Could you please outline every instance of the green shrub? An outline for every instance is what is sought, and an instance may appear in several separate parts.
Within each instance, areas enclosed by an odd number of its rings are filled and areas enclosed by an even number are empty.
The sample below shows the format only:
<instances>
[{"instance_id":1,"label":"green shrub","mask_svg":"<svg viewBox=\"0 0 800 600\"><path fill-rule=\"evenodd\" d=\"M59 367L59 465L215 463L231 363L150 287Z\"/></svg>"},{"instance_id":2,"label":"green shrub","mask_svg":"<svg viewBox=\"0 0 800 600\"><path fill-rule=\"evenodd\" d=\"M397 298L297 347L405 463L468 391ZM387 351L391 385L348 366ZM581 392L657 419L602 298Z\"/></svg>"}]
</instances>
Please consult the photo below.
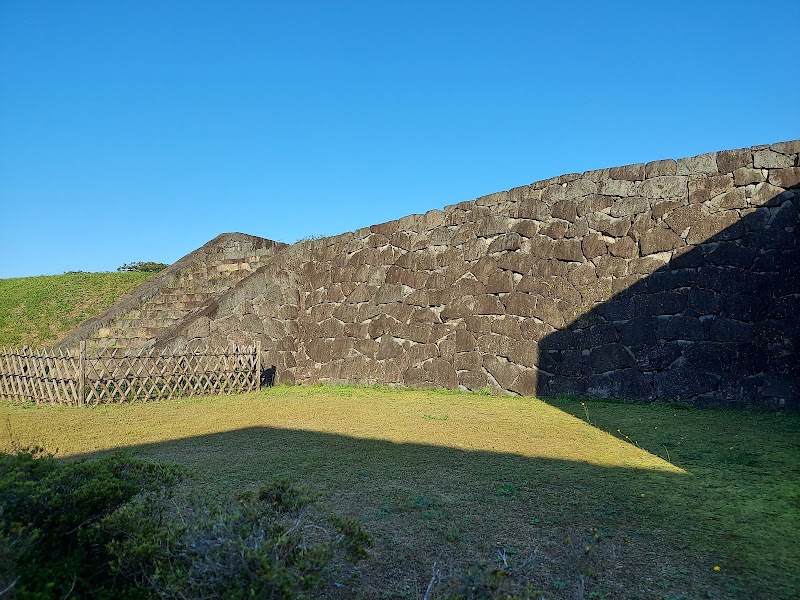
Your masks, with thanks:
<instances>
[{"instance_id":1,"label":"green shrub","mask_svg":"<svg viewBox=\"0 0 800 600\"><path fill-rule=\"evenodd\" d=\"M199 497L180 499L172 492L182 473L176 468L141 462L120 454L92 461L62 461L35 449L11 455L0 454L0 596L39 599L74 597L89 598L251 598L256 597L301 598L334 582L341 585L348 575L347 565L364 557L372 539L355 520L319 512L310 496L289 480L280 480L226 499Z\"/></svg>"},{"instance_id":2,"label":"green shrub","mask_svg":"<svg viewBox=\"0 0 800 600\"><path fill-rule=\"evenodd\" d=\"M356 521L329 515L340 535L324 527L325 515L318 513L311 498L302 490L287 480L279 480L255 490L249 490L230 500L196 497L172 507L154 502L131 504L104 522L114 540L115 572L161 598L303 598L338 579L346 578L345 564L367 556L366 550L372 540Z\"/></svg>"},{"instance_id":3,"label":"green shrub","mask_svg":"<svg viewBox=\"0 0 800 600\"><path fill-rule=\"evenodd\" d=\"M99 523L143 491L159 489L177 479L176 469L141 462L122 455L117 455L93 461L57 461L37 448L12 455L0 454L0 590L9 589L9 593L22 598L37 598L65 597L71 593L87 597L132 597L123 590L124 582L114 582L109 567L111 557L107 547L109 541Z\"/></svg>"}]
</instances>

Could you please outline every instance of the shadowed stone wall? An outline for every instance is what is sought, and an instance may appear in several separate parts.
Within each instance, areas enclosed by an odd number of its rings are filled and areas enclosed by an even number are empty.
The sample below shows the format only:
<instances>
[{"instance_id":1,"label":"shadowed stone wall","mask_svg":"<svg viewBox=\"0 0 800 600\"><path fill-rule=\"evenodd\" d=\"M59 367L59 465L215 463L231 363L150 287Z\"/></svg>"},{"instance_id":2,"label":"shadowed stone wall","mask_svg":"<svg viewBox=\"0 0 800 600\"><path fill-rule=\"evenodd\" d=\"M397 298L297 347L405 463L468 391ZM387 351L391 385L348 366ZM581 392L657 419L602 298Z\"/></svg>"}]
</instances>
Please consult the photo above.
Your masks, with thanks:
<instances>
[{"instance_id":1,"label":"shadowed stone wall","mask_svg":"<svg viewBox=\"0 0 800 600\"><path fill-rule=\"evenodd\" d=\"M800 141L566 175L342 235L297 244L268 258L260 269L171 328L157 343L164 346L262 341L266 364L277 365L277 381L316 382L364 382L474 389L489 388L528 395L581 394L665 401L673 400L776 407L798 402L798 223Z\"/></svg>"}]
</instances>

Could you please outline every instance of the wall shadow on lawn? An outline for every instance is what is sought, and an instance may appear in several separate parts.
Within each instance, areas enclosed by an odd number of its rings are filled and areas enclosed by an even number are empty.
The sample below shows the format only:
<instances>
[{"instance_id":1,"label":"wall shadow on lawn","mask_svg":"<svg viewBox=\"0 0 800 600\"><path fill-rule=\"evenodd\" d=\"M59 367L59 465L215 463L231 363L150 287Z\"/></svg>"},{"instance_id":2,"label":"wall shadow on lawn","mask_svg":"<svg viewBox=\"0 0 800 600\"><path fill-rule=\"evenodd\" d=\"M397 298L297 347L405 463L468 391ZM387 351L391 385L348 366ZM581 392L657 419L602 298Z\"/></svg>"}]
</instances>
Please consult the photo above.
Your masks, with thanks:
<instances>
[{"instance_id":1,"label":"wall shadow on lawn","mask_svg":"<svg viewBox=\"0 0 800 600\"><path fill-rule=\"evenodd\" d=\"M562 395L668 401L686 401L744 407L800 409L800 300L800 237L798 230L799 186L794 187L768 201L765 205L588 312L567 327L541 340L537 394L540 398Z\"/></svg>"},{"instance_id":2,"label":"wall shadow on lawn","mask_svg":"<svg viewBox=\"0 0 800 600\"><path fill-rule=\"evenodd\" d=\"M663 573L648 570L689 568L692 577L703 577L711 565L683 564L690 556L703 555L731 570L726 580L757 594L774 594L763 585L781 584L779 590L800 589L800 581L789 567L800 558L791 550L790 557L770 540L742 540L741 520L756 525L768 519L759 500L772 501L770 489L745 478L725 478L726 473L707 469L702 482L687 472L596 465L585 462L352 437L343 435L273 427L252 427L118 449L130 452L140 458L186 465L197 472L193 483L202 489L222 493L259 485L276 477L288 477L320 493L329 508L358 518L378 539L380 558L378 569L411 564L424 575L437 557L472 553L472 559L492 559L499 547L513 547L525 552L544 539L571 537L570 545L591 542L590 529L600 530L625 553L625 568L640 571L636 576L662 577ZM765 559L779 573L787 573L785 581L761 571ZM758 497L759 502L736 503L744 497ZM611 444L628 444L609 435ZM448 535L457 535L456 543Z\"/></svg>"}]
</instances>

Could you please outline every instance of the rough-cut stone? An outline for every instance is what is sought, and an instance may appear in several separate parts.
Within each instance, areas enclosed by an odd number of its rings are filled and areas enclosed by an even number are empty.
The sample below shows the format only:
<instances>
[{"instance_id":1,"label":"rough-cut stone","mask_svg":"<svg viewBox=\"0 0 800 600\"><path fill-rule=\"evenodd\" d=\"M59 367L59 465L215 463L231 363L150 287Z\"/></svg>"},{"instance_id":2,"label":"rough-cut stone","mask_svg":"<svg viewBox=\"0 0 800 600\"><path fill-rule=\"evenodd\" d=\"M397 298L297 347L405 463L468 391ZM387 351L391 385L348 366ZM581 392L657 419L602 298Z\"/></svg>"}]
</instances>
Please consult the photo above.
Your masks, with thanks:
<instances>
[{"instance_id":1,"label":"rough-cut stone","mask_svg":"<svg viewBox=\"0 0 800 600\"><path fill-rule=\"evenodd\" d=\"M729 150L716 153L716 160L719 173L731 173L741 168L752 167L752 154L750 149L740 149L736 150Z\"/></svg>"},{"instance_id":2,"label":"rough-cut stone","mask_svg":"<svg viewBox=\"0 0 800 600\"><path fill-rule=\"evenodd\" d=\"M544 226L542 226L540 230L542 234L547 236L555 240L563 239L569 227L569 223L561 220L554 220Z\"/></svg>"},{"instance_id":3,"label":"rough-cut stone","mask_svg":"<svg viewBox=\"0 0 800 600\"><path fill-rule=\"evenodd\" d=\"M628 263L624 258L606 255L600 258L596 267L596 272L598 277L609 277L618 278L626 276L628 273Z\"/></svg>"},{"instance_id":4,"label":"rough-cut stone","mask_svg":"<svg viewBox=\"0 0 800 600\"><path fill-rule=\"evenodd\" d=\"M637 181L645 179L645 163L640 163L636 164L613 168L609 169L609 177L613 179L620 180Z\"/></svg>"},{"instance_id":5,"label":"rough-cut stone","mask_svg":"<svg viewBox=\"0 0 800 600\"><path fill-rule=\"evenodd\" d=\"M767 149L753 152L754 168L780 169L794 166L794 159L790 156Z\"/></svg>"},{"instance_id":6,"label":"rough-cut stone","mask_svg":"<svg viewBox=\"0 0 800 600\"><path fill-rule=\"evenodd\" d=\"M733 177L729 174L722 175L702 176L691 176L688 183L689 197L690 203L704 202L710 198L717 196L733 188Z\"/></svg>"},{"instance_id":7,"label":"rough-cut stone","mask_svg":"<svg viewBox=\"0 0 800 600\"><path fill-rule=\"evenodd\" d=\"M576 240L559 240L554 243L554 257L557 259L567 261L579 262L583 260L583 255L580 240L574 239Z\"/></svg>"},{"instance_id":8,"label":"rough-cut stone","mask_svg":"<svg viewBox=\"0 0 800 600\"><path fill-rule=\"evenodd\" d=\"M800 185L800 167L789 167L787 168L774 169L769 172L768 182L775 186L786 189Z\"/></svg>"},{"instance_id":9,"label":"rough-cut stone","mask_svg":"<svg viewBox=\"0 0 800 600\"><path fill-rule=\"evenodd\" d=\"M609 213L612 217L624 217L636 215L636 214L646 212L650 207L650 202L644 198L640 197L631 197L618 200L611 206Z\"/></svg>"},{"instance_id":10,"label":"rough-cut stone","mask_svg":"<svg viewBox=\"0 0 800 600\"><path fill-rule=\"evenodd\" d=\"M626 217L616 218L610 216L602 213L589 214L588 222L590 228L613 237L622 237L626 235L630 229L631 223L630 218Z\"/></svg>"},{"instance_id":11,"label":"rough-cut stone","mask_svg":"<svg viewBox=\"0 0 800 600\"><path fill-rule=\"evenodd\" d=\"M690 227L686 239L686 243L692 245L703 243L736 224L739 220L738 213L732 211L723 211L709 216L698 221Z\"/></svg>"},{"instance_id":12,"label":"rough-cut stone","mask_svg":"<svg viewBox=\"0 0 800 600\"><path fill-rule=\"evenodd\" d=\"M657 227L649 230L643 234L639 241L641 252L643 256L666 251L685 245L684 241L678 234L671 230L661 227Z\"/></svg>"},{"instance_id":13,"label":"rough-cut stone","mask_svg":"<svg viewBox=\"0 0 800 600\"><path fill-rule=\"evenodd\" d=\"M712 198L708 206L710 212L715 212L721 210L738 209L747 208L748 202L745 188L739 187Z\"/></svg>"},{"instance_id":14,"label":"rough-cut stone","mask_svg":"<svg viewBox=\"0 0 800 600\"><path fill-rule=\"evenodd\" d=\"M542 202L551 207L556 203L565 199L566 197L566 188L559 184L547 186L542 192L541 197Z\"/></svg>"},{"instance_id":15,"label":"rough-cut stone","mask_svg":"<svg viewBox=\"0 0 800 600\"><path fill-rule=\"evenodd\" d=\"M525 219L514 225L512 231L517 233L524 237L530 238L535 236L539 231L539 226L534 220Z\"/></svg>"},{"instance_id":16,"label":"rough-cut stone","mask_svg":"<svg viewBox=\"0 0 800 600\"><path fill-rule=\"evenodd\" d=\"M579 198L598 192L598 182L589 178L584 178L583 177L567 183L565 193L565 199L573 201Z\"/></svg>"},{"instance_id":17,"label":"rough-cut stone","mask_svg":"<svg viewBox=\"0 0 800 600\"><path fill-rule=\"evenodd\" d=\"M638 194L640 188L641 182L637 182L624 180L611 179L607 179L600 182L599 187L599 192L605 196L616 197L625 197L634 196Z\"/></svg>"},{"instance_id":18,"label":"rough-cut stone","mask_svg":"<svg viewBox=\"0 0 800 600\"><path fill-rule=\"evenodd\" d=\"M675 160L669 159L664 160L659 160L650 162L645 165L645 172L646 178L675 175L677 171L677 164Z\"/></svg>"},{"instance_id":19,"label":"rough-cut stone","mask_svg":"<svg viewBox=\"0 0 800 600\"><path fill-rule=\"evenodd\" d=\"M461 352L455 354L454 362L454 366L457 371L465 370L478 371L482 368L482 356L480 352L474 351L469 352Z\"/></svg>"},{"instance_id":20,"label":"rough-cut stone","mask_svg":"<svg viewBox=\"0 0 800 600\"><path fill-rule=\"evenodd\" d=\"M682 316L672 316L668 318L659 320L656 334L656 338L660 340L703 340L705 335L704 327L700 320L695 318Z\"/></svg>"},{"instance_id":21,"label":"rough-cut stone","mask_svg":"<svg viewBox=\"0 0 800 600\"><path fill-rule=\"evenodd\" d=\"M626 236L618 239L608 246L609 251L614 257L629 258L635 258L638 254L638 248L636 242L631 238Z\"/></svg>"},{"instance_id":22,"label":"rough-cut stone","mask_svg":"<svg viewBox=\"0 0 800 600\"><path fill-rule=\"evenodd\" d=\"M668 226L676 233L680 235L688 229L703 220L703 211L701 205L696 204L694 205L682 206L677 208L666 215L664 219Z\"/></svg>"},{"instance_id":23,"label":"rough-cut stone","mask_svg":"<svg viewBox=\"0 0 800 600\"><path fill-rule=\"evenodd\" d=\"M763 182L766 180L764 173L761 169L758 169L743 167L734 171L733 175L735 185L740 186Z\"/></svg>"},{"instance_id":24,"label":"rough-cut stone","mask_svg":"<svg viewBox=\"0 0 800 600\"><path fill-rule=\"evenodd\" d=\"M543 220L549 217L550 213L550 206L538 198L531 198L522 201L518 204L516 216L519 218Z\"/></svg>"},{"instance_id":25,"label":"rough-cut stone","mask_svg":"<svg viewBox=\"0 0 800 600\"><path fill-rule=\"evenodd\" d=\"M677 160L677 175L717 174L718 168L716 158L716 153L708 153L686 158Z\"/></svg>"},{"instance_id":26,"label":"rough-cut stone","mask_svg":"<svg viewBox=\"0 0 800 600\"><path fill-rule=\"evenodd\" d=\"M554 204L551 213L553 218L561 219L570 222L574 222L577 216L577 203L575 200L565 199Z\"/></svg>"},{"instance_id":27,"label":"rough-cut stone","mask_svg":"<svg viewBox=\"0 0 800 600\"><path fill-rule=\"evenodd\" d=\"M583 254L588 260L606 254L607 250L607 244L599 233L594 233L584 236L581 245Z\"/></svg>"},{"instance_id":28,"label":"rough-cut stone","mask_svg":"<svg viewBox=\"0 0 800 600\"><path fill-rule=\"evenodd\" d=\"M487 252L491 254L496 252L513 251L520 249L522 244L522 236L514 232L510 232L499 236L490 243Z\"/></svg>"},{"instance_id":29,"label":"rough-cut stone","mask_svg":"<svg viewBox=\"0 0 800 600\"><path fill-rule=\"evenodd\" d=\"M800 154L800 140L795 140L791 141L779 142L771 145L770 148L772 150L784 154Z\"/></svg>"},{"instance_id":30,"label":"rough-cut stone","mask_svg":"<svg viewBox=\"0 0 800 600\"><path fill-rule=\"evenodd\" d=\"M677 200L666 200L654 203L651 209L651 215L653 219L657 220L662 218L666 214L678 207L685 205L685 202Z\"/></svg>"},{"instance_id":31,"label":"rough-cut stone","mask_svg":"<svg viewBox=\"0 0 800 600\"><path fill-rule=\"evenodd\" d=\"M577 210L577 215L581 217L595 212L599 212L606 208L608 208L614 203L614 197L596 194L592 194L578 201Z\"/></svg>"},{"instance_id":32,"label":"rough-cut stone","mask_svg":"<svg viewBox=\"0 0 800 600\"><path fill-rule=\"evenodd\" d=\"M658 199L680 198L688 196L688 176L661 176L646 179L642 184L641 189L642 194L647 198Z\"/></svg>"},{"instance_id":33,"label":"rough-cut stone","mask_svg":"<svg viewBox=\"0 0 800 600\"><path fill-rule=\"evenodd\" d=\"M536 312L536 299L535 297L525 293L513 292L504 298L504 303L508 314L524 317L532 317Z\"/></svg>"}]
</instances>

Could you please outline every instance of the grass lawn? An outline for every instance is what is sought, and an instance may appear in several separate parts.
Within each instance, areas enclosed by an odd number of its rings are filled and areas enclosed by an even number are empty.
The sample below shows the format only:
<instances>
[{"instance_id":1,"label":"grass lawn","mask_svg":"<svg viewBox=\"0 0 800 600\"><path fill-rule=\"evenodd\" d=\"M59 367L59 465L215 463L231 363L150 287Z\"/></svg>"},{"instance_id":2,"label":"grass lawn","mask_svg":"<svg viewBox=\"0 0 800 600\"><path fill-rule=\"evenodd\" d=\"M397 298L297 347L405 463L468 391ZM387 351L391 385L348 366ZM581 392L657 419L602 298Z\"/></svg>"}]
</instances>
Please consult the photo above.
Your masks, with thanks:
<instances>
[{"instance_id":1,"label":"grass lawn","mask_svg":"<svg viewBox=\"0 0 800 600\"><path fill-rule=\"evenodd\" d=\"M60 275L5 279L0 279L0 346L19 346L26 345L38 348L53 344L66 333L85 320L101 313L116 301L153 275L153 273L122 272L118 273L73 273Z\"/></svg>"},{"instance_id":2,"label":"grass lawn","mask_svg":"<svg viewBox=\"0 0 800 600\"><path fill-rule=\"evenodd\" d=\"M797 598L800 593L800 426L799 416L565 400L545 402L528 398L450 392L343 387L278 387L256 394L79 409L2 403L0 413L5 430L0 447L39 444L66 457L123 448L145 458L188 465L196 474L185 486L222 493L286 475L315 491L329 508L358 518L376 540L369 560L362 564L356 590L368 598L422 598L434 569L445 575L475 565L498 566L504 555L512 568L514 582L547 598Z\"/></svg>"}]
</instances>

